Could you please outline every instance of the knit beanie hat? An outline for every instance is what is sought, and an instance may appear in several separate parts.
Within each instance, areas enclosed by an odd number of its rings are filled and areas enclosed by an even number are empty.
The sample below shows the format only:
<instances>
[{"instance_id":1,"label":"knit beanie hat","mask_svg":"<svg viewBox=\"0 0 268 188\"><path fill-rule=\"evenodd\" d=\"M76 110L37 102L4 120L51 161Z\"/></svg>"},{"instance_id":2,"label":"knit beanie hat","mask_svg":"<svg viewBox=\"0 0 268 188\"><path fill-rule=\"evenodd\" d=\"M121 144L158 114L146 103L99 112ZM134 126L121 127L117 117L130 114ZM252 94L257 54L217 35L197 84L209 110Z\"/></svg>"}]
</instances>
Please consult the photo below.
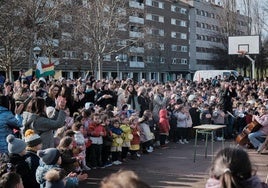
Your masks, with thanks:
<instances>
[{"instance_id":1,"label":"knit beanie hat","mask_svg":"<svg viewBox=\"0 0 268 188\"><path fill-rule=\"evenodd\" d=\"M41 158L44 163L48 165L55 165L57 162L60 156L60 153L58 149L54 148L50 148L43 150L39 150L37 151L37 155Z\"/></svg>"},{"instance_id":2,"label":"knit beanie hat","mask_svg":"<svg viewBox=\"0 0 268 188\"><path fill-rule=\"evenodd\" d=\"M15 154L19 154L20 153L24 150L25 150L26 146L26 143L22 140L15 137L15 136L11 134L7 136L6 140L8 144L8 149L9 153Z\"/></svg>"},{"instance_id":3,"label":"knit beanie hat","mask_svg":"<svg viewBox=\"0 0 268 188\"><path fill-rule=\"evenodd\" d=\"M34 131L35 130L30 129L26 130L25 135L25 141L27 145L27 146L32 147L36 146L40 144L41 144L41 139L39 135L37 133L36 135Z\"/></svg>"}]
</instances>

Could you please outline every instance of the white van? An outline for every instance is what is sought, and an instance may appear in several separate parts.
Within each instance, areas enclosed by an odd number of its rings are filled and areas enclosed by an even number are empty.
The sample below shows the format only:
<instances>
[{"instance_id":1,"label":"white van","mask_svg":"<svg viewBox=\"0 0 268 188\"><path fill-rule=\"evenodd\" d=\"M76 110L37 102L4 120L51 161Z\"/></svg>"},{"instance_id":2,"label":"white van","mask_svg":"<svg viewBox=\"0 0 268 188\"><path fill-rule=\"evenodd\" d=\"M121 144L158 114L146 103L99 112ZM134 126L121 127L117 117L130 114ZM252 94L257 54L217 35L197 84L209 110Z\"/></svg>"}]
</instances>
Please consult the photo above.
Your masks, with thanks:
<instances>
[{"instance_id":1,"label":"white van","mask_svg":"<svg viewBox=\"0 0 268 188\"><path fill-rule=\"evenodd\" d=\"M237 71L233 70L198 70L200 71L196 71L193 78L193 81L201 81L202 77L204 80L208 79L213 78L211 79L215 78L215 77L220 75L222 80L225 76L226 77L228 78L232 73L236 79L237 78L239 74Z\"/></svg>"}]
</instances>

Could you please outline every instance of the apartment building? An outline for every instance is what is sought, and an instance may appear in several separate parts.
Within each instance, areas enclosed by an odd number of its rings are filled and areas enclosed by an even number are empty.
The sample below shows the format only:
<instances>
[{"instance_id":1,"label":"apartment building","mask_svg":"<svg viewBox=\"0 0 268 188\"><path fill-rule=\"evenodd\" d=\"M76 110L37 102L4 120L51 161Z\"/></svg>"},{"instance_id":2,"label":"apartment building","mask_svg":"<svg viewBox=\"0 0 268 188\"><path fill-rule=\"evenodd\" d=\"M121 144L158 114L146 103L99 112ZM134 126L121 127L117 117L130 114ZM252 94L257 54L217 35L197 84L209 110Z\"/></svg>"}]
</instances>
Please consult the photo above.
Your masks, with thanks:
<instances>
[{"instance_id":1,"label":"apartment building","mask_svg":"<svg viewBox=\"0 0 268 188\"><path fill-rule=\"evenodd\" d=\"M121 79L132 78L137 81L144 79L162 81L173 80L180 76L185 77L189 72L189 5L182 2L175 2L167 0L129 0L124 8L126 13L126 23L121 23L118 32L120 34L116 42L117 48L122 50L109 54L103 56L102 71L101 77L106 78L116 77ZM85 52L82 59L77 58L79 53L71 50L62 50L62 55L56 68L62 70L65 77L74 77L83 76L91 68L88 63ZM71 17L67 15L62 21L70 23ZM68 38L69 32L62 32L63 38Z\"/></svg>"},{"instance_id":2,"label":"apartment building","mask_svg":"<svg viewBox=\"0 0 268 188\"><path fill-rule=\"evenodd\" d=\"M127 7L125 7L126 12L127 24L122 23L123 29L120 29L121 38L117 42L119 47L124 46L128 46L119 52L105 56L102 68L102 77L107 78L111 77L116 78L125 79L129 77L138 81L143 79L162 81L173 80L182 77L191 78L190 74L197 70L222 68L217 62L219 58L219 51L216 49L226 49L226 43L229 35L225 20L226 14L226 9L224 9L224 2L220 0L128 0ZM248 18L235 11L231 11L235 18L232 22L235 26L235 35L246 35L248 29L247 24ZM89 65L78 64L79 71L83 72L89 69ZM77 71L70 69L66 75L77 77ZM120 60L115 58L120 56Z\"/></svg>"},{"instance_id":3,"label":"apartment building","mask_svg":"<svg viewBox=\"0 0 268 188\"><path fill-rule=\"evenodd\" d=\"M174 80L180 77L190 78L190 74L197 70L204 69L212 69L217 67L216 60L218 55L214 48L225 48L222 36L226 36L224 24L219 21L225 11L220 1L212 0L128 0L124 7L119 7L125 22L118 24L117 40L112 41L118 50L103 55L101 65L97 70L90 63L90 56L92 52L86 50L82 44L85 40L90 44L91 39L90 36L83 36L81 41L75 41L78 45L72 45L73 32L72 23L76 22L73 16L74 2L79 6L88 6L89 0L84 0L76 1L66 0L69 12L62 15L58 23L60 30L55 32L54 39L58 41L54 47L58 49L56 53L56 70L61 70L64 77L73 78L84 77L88 71L95 74L97 71L101 72L100 78L118 78L122 79L131 78L139 82L141 79L154 80L164 82L168 80ZM237 35L245 35L247 30L246 17L237 13Z\"/></svg>"},{"instance_id":4,"label":"apartment building","mask_svg":"<svg viewBox=\"0 0 268 188\"><path fill-rule=\"evenodd\" d=\"M233 15L233 20L229 20L235 29L232 33L228 33L227 29L228 21L226 17L228 13L224 8L225 4L225 1L219 0L183 0L184 2L189 4L191 7L189 11L190 23L190 50L189 71L193 72L197 70L222 69L227 64L223 65L218 63L220 56L218 49L222 49L220 53L225 50L226 51L225 55L227 55L227 40L228 36L235 35L247 35L248 27L248 17L240 14L239 11L233 10L228 14ZM229 0L227 4L235 1Z\"/></svg>"}]
</instances>

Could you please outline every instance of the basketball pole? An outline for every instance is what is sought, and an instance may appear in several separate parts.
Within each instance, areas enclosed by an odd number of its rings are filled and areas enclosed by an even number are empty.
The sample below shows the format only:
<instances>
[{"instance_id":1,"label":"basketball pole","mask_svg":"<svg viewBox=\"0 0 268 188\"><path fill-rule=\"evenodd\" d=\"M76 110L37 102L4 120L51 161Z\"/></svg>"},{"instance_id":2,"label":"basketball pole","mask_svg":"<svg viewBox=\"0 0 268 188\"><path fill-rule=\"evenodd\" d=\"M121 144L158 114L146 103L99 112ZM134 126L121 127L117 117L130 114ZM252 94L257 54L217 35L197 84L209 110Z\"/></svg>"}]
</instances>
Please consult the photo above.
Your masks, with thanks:
<instances>
[{"instance_id":1,"label":"basketball pole","mask_svg":"<svg viewBox=\"0 0 268 188\"><path fill-rule=\"evenodd\" d=\"M252 79L255 79L255 60L251 58L247 53L245 56L246 57L251 61L252 69Z\"/></svg>"}]
</instances>

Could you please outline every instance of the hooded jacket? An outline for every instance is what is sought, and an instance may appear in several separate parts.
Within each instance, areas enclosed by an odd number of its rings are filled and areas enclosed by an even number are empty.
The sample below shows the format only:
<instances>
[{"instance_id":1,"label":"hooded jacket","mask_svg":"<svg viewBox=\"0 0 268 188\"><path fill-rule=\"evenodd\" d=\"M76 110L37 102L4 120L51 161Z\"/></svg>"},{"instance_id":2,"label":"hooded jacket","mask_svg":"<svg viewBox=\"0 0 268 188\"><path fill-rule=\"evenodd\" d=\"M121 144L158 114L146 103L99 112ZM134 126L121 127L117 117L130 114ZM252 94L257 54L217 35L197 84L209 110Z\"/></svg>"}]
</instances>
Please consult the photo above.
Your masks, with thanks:
<instances>
[{"instance_id":1,"label":"hooded jacket","mask_svg":"<svg viewBox=\"0 0 268 188\"><path fill-rule=\"evenodd\" d=\"M60 110L58 114L56 114L56 120L45 117L41 117L36 114L28 112L24 112L23 115L23 126L26 127L32 126L31 128L37 133L38 133L41 138L43 146L42 145L42 149L45 149L54 147L54 136L53 131L54 131L63 126L64 126L65 121L65 117L66 115L64 111ZM32 123L33 121L33 125Z\"/></svg>"},{"instance_id":2,"label":"hooded jacket","mask_svg":"<svg viewBox=\"0 0 268 188\"><path fill-rule=\"evenodd\" d=\"M13 128L19 129L22 126L12 113L11 111L6 108L2 106L0 106L0 153L8 153L8 144L6 140L6 138L8 135L13 133Z\"/></svg>"},{"instance_id":3,"label":"hooded jacket","mask_svg":"<svg viewBox=\"0 0 268 188\"><path fill-rule=\"evenodd\" d=\"M159 133L162 134L168 134L170 129L169 121L168 118L167 113L168 115L167 110L163 109L162 108L159 112Z\"/></svg>"}]
</instances>

